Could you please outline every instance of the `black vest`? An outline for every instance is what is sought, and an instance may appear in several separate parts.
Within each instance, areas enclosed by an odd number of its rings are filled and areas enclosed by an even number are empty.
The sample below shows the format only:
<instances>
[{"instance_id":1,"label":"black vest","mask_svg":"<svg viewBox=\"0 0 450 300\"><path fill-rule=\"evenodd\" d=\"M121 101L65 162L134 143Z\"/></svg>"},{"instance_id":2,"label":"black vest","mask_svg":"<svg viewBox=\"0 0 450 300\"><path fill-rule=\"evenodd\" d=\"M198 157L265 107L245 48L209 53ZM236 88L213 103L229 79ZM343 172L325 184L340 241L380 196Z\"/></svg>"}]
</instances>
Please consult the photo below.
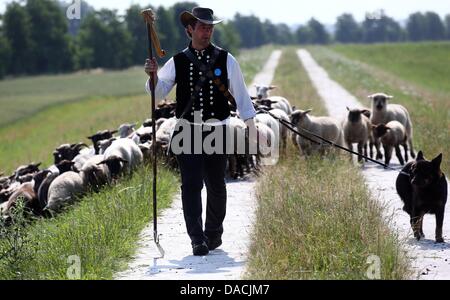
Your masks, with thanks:
<instances>
[{"instance_id":1,"label":"black vest","mask_svg":"<svg viewBox=\"0 0 450 300\"><path fill-rule=\"evenodd\" d=\"M195 100L183 118L190 122L194 122L194 111L201 113L201 117L203 122L213 119L221 121L227 119L230 115L230 110L227 97L224 95L229 88L227 68L227 64L228 52L219 48L219 54L213 67L214 79L207 79L201 90L199 95ZM176 96L177 105L176 112L176 117L180 118L190 101L191 94L194 93L194 89L201 75L199 69L189 59L183 52L174 55L174 59L176 74L176 85L177 83ZM204 64L208 64L209 60L212 56L215 46L211 44L209 47L202 51L198 51L189 46L189 49L194 55L198 59ZM222 85L221 89L226 91L220 91L218 86L213 80L220 79Z\"/></svg>"}]
</instances>

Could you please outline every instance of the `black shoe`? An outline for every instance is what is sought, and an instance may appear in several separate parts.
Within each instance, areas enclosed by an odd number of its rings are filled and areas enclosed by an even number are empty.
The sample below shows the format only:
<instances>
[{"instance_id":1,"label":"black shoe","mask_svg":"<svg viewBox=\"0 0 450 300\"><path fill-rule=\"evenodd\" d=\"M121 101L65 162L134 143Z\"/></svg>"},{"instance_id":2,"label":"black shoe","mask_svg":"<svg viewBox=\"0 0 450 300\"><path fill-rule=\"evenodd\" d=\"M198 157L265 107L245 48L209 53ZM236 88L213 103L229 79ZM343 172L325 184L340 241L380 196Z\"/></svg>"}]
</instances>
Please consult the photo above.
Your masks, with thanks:
<instances>
[{"instance_id":1,"label":"black shoe","mask_svg":"<svg viewBox=\"0 0 450 300\"><path fill-rule=\"evenodd\" d=\"M194 243L192 247L193 249L193 255L198 256L202 256L207 255L209 251L208 246L206 243L206 242L203 241L203 242L195 244Z\"/></svg>"},{"instance_id":2,"label":"black shoe","mask_svg":"<svg viewBox=\"0 0 450 300\"><path fill-rule=\"evenodd\" d=\"M214 238L209 238L207 244L210 251L215 249L219 247L222 243L221 237L218 237Z\"/></svg>"}]
</instances>

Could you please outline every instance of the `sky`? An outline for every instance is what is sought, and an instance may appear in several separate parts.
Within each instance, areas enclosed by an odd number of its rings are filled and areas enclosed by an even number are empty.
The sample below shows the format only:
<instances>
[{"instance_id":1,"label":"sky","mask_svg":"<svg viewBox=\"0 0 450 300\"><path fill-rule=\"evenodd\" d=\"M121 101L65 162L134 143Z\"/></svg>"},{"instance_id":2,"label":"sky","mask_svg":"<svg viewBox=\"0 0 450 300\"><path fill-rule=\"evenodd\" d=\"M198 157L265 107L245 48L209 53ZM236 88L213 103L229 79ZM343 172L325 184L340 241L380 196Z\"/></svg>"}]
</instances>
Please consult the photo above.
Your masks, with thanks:
<instances>
[{"instance_id":1,"label":"sky","mask_svg":"<svg viewBox=\"0 0 450 300\"><path fill-rule=\"evenodd\" d=\"M289 25L294 25L303 24L313 17L325 24L334 24L338 15L348 12L353 14L357 21L362 21L367 12L376 12L383 8L387 15L399 21L406 20L410 14L419 11L423 12L428 11L433 11L439 14L443 18L446 14L450 14L450 0L330 0L278 0L274 1L258 0L198 0L194 1L201 6L211 8L215 11L215 15L221 18L230 19L238 12L244 15L254 14L262 20L268 19L273 23L285 23ZM169 7L175 3L180 2L176 0L87 0L88 3L96 9L104 8L115 9L122 13L132 4L138 4L142 6L148 5ZM11 0L0 0L0 12L4 12L7 3L11 2Z\"/></svg>"}]
</instances>

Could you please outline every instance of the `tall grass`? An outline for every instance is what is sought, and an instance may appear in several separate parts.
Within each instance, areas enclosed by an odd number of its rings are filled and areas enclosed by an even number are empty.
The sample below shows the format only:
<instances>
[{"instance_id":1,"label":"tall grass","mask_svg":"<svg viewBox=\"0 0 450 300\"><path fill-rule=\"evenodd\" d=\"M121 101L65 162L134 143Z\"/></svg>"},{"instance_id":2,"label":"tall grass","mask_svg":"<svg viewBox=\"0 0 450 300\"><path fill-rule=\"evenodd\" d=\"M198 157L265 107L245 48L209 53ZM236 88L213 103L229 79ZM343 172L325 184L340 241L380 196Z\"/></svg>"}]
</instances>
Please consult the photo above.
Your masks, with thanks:
<instances>
[{"instance_id":1,"label":"tall grass","mask_svg":"<svg viewBox=\"0 0 450 300\"><path fill-rule=\"evenodd\" d=\"M428 89L423 87L429 79L429 70L422 72L415 71L416 65L416 60L420 56L427 56L422 61L434 60L430 67L419 61L418 65L424 69L439 65L436 69L437 74L441 74L440 69L450 69L450 60L441 58L439 46L436 51L437 55L435 57L433 43L428 46L424 45L418 47L423 51L415 52L411 50L405 50L402 59L397 59L395 55L386 55L383 64L376 62L371 56L372 51L362 46L348 46L350 50L343 48L333 48L317 47L309 48L312 54L319 64L327 70L332 78L341 84L351 93L358 97L363 104L371 105L366 96L376 92L384 92L395 96L390 102L404 105L408 110L412 119L414 130L414 142L416 150L423 150L427 158L432 158L441 153L445 154L442 166L445 172L450 172L450 94L444 86L448 86L448 78L439 75L431 77L435 82L432 88ZM398 45L383 45L383 49L394 48ZM409 49L410 45L404 45L399 47ZM364 56L360 62L356 57ZM413 75L402 75L408 73L416 73ZM398 50L388 50L396 53ZM416 50L415 46L410 48ZM357 52L361 54L353 55ZM383 53L388 54L387 50ZM344 53L339 53L334 50Z\"/></svg>"},{"instance_id":2,"label":"tall grass","mask_svg":"<svg viewBox=\"0 0 450 300\"><path fill-rule=\"evenodd\" d=\"M250 255L246 278L255 279L366 279L370 265L366 262L374 255L380 259L380 278L385 279L404 279L409 275L408 264L395 235L391 233L382 217L382 208L372 200L358 168L352 165L347 156L333 155L327 158L313 157L306 160L300 156L297 148L291 144L288 148L288 155L282 159L277 166L267 168L259 180L257 191L258 206L256 223L250 250ZM311 107L319 114L325 113L325 109L309 80L295 53L295 49L290 48L285 51L275 76L274 83L279 86L279 94L287 97L297 107Z\"/></svg>"},{"instance_id":3,"label":"tall grass","mask_svg":"<svg viewBox=\"0 0 450 300\"><path fill-rule=\"evenodd\" d=\"M137 246L138 236L142 229L152 218L152 198L150 168L146 167L141 169L130 178L125 179L115 186L106 188L99 193L86 196L66 212L54 219L49 220L43 219L36 221L22 232L23 239L28 241L27 246L21 249L27 255L21 255L20 265L14 264L5 259L0 259L0 279L112 279L115 272L123 270L127 267L127 261L133 254ZM173 194L176 190L178 183L175 175L163 168L159 168L157 193L158 197L158 208L163 209L169 205ZM81 261L80 268L80 277L68 277L68 272L77 260ZM6 248L5 242L4 238L0 242L0 249ZM76 271L73 275L77 276Z\"/></svg>"}]
</instances>

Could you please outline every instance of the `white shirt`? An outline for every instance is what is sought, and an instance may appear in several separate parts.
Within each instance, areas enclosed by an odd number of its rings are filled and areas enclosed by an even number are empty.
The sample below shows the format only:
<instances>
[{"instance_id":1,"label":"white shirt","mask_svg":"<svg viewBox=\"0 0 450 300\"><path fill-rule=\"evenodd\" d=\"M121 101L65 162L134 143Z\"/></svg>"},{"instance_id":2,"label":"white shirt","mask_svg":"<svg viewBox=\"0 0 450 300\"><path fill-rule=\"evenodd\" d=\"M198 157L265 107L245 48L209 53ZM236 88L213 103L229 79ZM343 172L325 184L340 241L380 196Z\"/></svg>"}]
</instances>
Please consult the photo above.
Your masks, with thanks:
<instances>
[{"instance_id":1,"label":"white shirt","mask_svg":"<svg viewBox=\"0 0 450 300\"><path fill-rule=\"evenodd\" d=\"M255 117L256 113L247 89L239 64L233 56L228 52L227 63L227 70L229 82L229 89L236 102L237 108L241 118L244 120L250 119ZM171 91L175 84L176 72L174 60L172 57L158 72L158 81L155 92L156 100L163 100ZM229 118L219 123L209 123L207 124L213 126L216 125L229 125ZM146 84L146 91L150 94L149 79Z\"/></svg>"}]
</instances>

